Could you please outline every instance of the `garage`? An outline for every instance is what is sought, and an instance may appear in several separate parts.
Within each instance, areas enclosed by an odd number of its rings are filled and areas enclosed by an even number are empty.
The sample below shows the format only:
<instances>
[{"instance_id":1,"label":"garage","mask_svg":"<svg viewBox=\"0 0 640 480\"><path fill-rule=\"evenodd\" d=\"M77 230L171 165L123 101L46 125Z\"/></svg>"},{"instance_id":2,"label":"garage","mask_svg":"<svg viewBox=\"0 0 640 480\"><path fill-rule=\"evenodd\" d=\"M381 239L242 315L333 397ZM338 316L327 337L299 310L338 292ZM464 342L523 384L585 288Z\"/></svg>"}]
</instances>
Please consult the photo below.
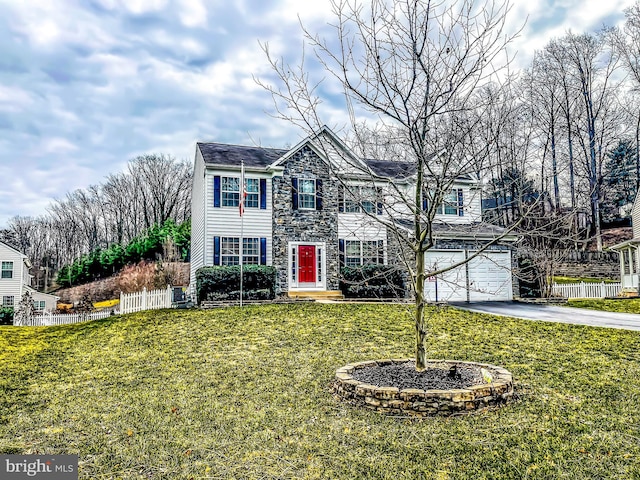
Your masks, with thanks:
<instances>
[{"instance_id":1,"label":"garage","mask_svg":"<svg viewBox=\"0 0 640 480\"><path fill-rule=\"evenodd\" d=\"M425 295L428 301L446 301L450 302L473 301L503 301L512 300L513 296L511 265L511 251L486 251L462 265L436 276L429 276L425 282ZM425 265L428 272L447 267L463 261L473 255L476 251L454 250L431 250L426 253Z\"/></svg>"}]
</instances>

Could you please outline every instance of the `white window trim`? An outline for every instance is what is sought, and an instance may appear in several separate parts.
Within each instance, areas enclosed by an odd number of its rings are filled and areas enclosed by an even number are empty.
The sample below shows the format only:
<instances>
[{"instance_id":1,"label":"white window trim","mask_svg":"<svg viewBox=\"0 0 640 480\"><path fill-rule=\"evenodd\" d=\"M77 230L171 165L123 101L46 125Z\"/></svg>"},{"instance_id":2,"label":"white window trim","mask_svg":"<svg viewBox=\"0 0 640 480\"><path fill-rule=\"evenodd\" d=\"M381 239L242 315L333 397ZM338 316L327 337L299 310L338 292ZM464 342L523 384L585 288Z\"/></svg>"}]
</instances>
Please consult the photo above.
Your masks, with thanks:
<instances>
[{"instance_id":1,"label":"white window trim","mask_svg":"<svg viewBox=\"0 0 640 480\"><path fill-rule=\"evenodd\" d=\"M317 188L316 179L302 178L298 178L298 210L316 210L317 202ZM303 192L302 183L305 182L310 182L313 186L313 193L309 193ZM312 197L313 199L312 206L308 207L303 206L303 197Z\"/></svg>"},{"instance_id":2,"label":"white window trim","mask_svg":"<svg viewBox=\"0 0 640 480\"><path fill-rule=\"evenodd\" d=\"M362 240L358 238L344 238L344 266L352 267L356 267L366 265L387 265L387 244L386 240L381 238L375 239L370 239ZM383 243L381 255L382 263L364 263L364 242L378 242L382 241ZM360 264L356 265L348 265L347 258L356 258L347 254L347 242L358 242L360 245L359 256Z\"/></svg>"},{"instance_id":3,"label":"white window trim","mask_svg":"<svg viewBox=\"0 0 640 480\"><path fill-rule=\"evenodd\" d=\"M12 280L14 277L14 270L15 270L14 266L15 266L13 261L2 261L0 264L0 280ZM11 276L5 277L4 275L5 272L11 272ZM6 264L10 264L11 269L5 269L4 266Z\"/></svg>"}]
</instances>

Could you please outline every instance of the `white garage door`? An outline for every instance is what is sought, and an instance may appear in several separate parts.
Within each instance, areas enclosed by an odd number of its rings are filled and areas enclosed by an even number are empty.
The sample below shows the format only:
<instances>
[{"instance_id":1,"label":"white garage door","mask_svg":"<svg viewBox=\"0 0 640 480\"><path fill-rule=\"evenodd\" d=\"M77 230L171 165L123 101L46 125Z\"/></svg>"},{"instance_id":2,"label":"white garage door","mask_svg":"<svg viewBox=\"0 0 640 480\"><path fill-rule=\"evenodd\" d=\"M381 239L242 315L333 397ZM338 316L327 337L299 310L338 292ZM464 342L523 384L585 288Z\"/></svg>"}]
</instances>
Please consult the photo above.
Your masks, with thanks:
<instances>
[{"instance_id":1,"label":"white garage door","mask_svg":"<svg viewBox=\"0 0 640 480\"><path fill-rule=\"evenodd\" d=\"M464 265L435 276L428 277L425 282L425 295L428 301L467 301L467 287L466 270ZM464 260L465 256L463 251L426 251L425 267L427 273L433 271L444 268Z\"/></svg>"},{"instance_id":2,"label":"white garage door","mask_svg":"<svg viewBox=\"0 0 640 480\"><path fill-rule=\"evenodd\" d=\"M468 265L463 265L434 277L428 277L425 283L425 295L428 301L461 301L512 300L511 263L511 252L505 252L485 252L469 261ZM465 256L465 251L432 251L426 253L425 267L427 272L447 267L464 260ZM475 252L467 252L470 257ZM469 276L467 283L467 271Z\"/></svg>"},{"instance_id":3,"label":"white garage door","mask_svg":"<svg viewBox=\"0 0 640 480\"><path fill-rule=\"evenodd\" d=\"M512 300L511 252L507 251L505 252L485 252L474 259L470 260L468 267L469 277L469 301L485 301L489 300L501 301Z\"/></svg>"}]
</instances>

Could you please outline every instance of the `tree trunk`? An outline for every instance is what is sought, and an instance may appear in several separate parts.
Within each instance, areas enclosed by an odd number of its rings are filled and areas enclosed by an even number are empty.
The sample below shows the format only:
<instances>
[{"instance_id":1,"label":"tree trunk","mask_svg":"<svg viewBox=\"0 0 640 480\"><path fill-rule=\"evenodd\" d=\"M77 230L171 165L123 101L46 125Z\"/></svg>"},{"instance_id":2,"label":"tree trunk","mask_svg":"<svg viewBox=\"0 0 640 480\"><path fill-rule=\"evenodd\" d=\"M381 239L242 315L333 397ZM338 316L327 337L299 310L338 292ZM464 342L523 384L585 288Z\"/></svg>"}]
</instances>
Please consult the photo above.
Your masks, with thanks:
<instances>
[{"instance_id":1,"label":"tree trunk","mask_svg":"<svg viewBox=\"0 0 640 480\"><path fill-rule=\"evenodd\" d=\"M416 304L415 315L416 337L416 371L424 371L426 367L427 349L427 329L424 309L425 305L424 298L425 266L425 253L422 249L418 249L416 256L416 275L415 288Z\"/></svg>"}]
</instances>

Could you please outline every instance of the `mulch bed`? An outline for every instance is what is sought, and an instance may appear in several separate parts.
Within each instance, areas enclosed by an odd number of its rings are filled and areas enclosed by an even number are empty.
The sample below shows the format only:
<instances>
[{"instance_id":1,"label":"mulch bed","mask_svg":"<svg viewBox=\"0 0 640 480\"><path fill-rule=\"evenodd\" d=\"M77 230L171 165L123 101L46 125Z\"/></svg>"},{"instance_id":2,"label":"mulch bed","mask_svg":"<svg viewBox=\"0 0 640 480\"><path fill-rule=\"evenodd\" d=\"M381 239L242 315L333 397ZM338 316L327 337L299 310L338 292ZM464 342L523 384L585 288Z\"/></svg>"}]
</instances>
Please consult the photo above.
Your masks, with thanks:
<instances>
[{"instance_id":1,"label":"mulch bed","mask_svg":"<svg viewBox=\"0 0 640 480\"><path fill-rule=\"evenodd\" d=\"M425 390L438 390L461 389L484 383L479 367L476 368L464 365L457 365L454 370L448 365L429 365L426 370L418 373L415 369L415 361L398 364L394 364L379 366L372 366L354 370L352 374L354 379L371 385L381 386L396 387L401 390L409 388Z\"/></svg>"}]
</instances>

